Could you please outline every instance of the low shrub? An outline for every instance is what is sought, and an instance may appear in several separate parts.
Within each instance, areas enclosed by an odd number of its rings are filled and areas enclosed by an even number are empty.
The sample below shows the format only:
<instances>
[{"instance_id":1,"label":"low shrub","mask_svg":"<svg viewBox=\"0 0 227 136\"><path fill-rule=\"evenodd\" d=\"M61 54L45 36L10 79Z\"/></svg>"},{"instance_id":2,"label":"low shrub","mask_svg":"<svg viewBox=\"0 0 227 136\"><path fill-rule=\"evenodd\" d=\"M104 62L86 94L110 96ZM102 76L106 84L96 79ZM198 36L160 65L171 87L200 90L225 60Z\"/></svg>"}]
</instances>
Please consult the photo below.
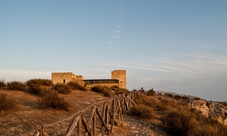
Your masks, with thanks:
<instances>
[{"instance_id":1,"label":"low shrub","mask_svg":"<svg viewBox=\"0 0 227 136\"><path fill-rule=\"evenodd\" d=\"M135 103L147 106L151 107L155 107L156 103L155 100L154 100L149 97L145 95L139 95L137 98L136 96Z\"/></svg>"},{"instance_id":2,"label":"low shrub","mask_svg":"<svg viewBox=\"0 0 227 136\"><path fill-rule=\"evenodd\" d=\"M11 98L5 94L0 94L0 111L4 111L12 109L16 107L16 100Z\"/></svg>"},{"instance_id":3,"label":"low shrub","mask_svg":"<svg viewBox=\"0 0 227 136\"><path fill-rule=\"evenodd\" d=\"M47 79L31 79L27 81L26 84L27 86L28 84L28 86L32 84L36 84L46 86L52 86L53 84L51 80Z\"/></svg>"},{"instance_id":4,"label":"low shrub","mask_svg":"<svg viewBox=\"0 0 227 136\"><path fill-rule=\"evenodd\" d=\"M104 96L106 96L110 97L112 94L112 92L110 88L105 86L95 86L91 88L91 92L92 91L99 93L104 94Z\"/></svg>"},{"instance_id":5,"label":"low shrub","mask_svg":"<svg viewBox=\"0 0 227 136\"><path fill-rule=\"evenodd\" d=\"M12 90L17 90L24 91L25 89L25 84L21 82L17 81L13 81L11 82L7 82L7 89Z\"/></svg>"},{"instance_id":6,"label":"low shrub","mask_svg":"<svg viewBox=\"0 0 227 136\"><path fill-rule=\"evenodd\" d=\"M153 109L150 107L140 104L139 105L131 107L130 112L131 115L134 116L141 117L139 118L146 119L151 119L155 117L154 114Z\"/></svg>"},{"instance_id":7,"label":"low shrub","mask_svg":"<svg viewBox=\"0 0 227 136\"><path fill-rule=\"evenodd\" d=\"M183 97L179 95L175 95L174 98L175 99L179 100L180 99Z\"/></svg>"},{"instance_id":8,"label":"low shrub","mask_svg":"<svg viewBox=\"0 0 227 136\"><path fill-rule=\"evenodd\" d=\"M120 94L129 93L130 91L126 89L122 88L120 88L117 86L111 86L110 89L116 93L114 94Z\"/></svg>"},{"instance_id":9,"label":"low shrub","mask_svg":"<svg viewBox=\"0 0 227 136\"><path fill-rule=\"evenodd\" d=\"M163 128L167 131L168 134L176 136L222 136L226 136L227 134L227 130L226 126L223 125L216 121L199 114L194 110L190 110L188 107L181 104L170 101L163 100L159 103L161 103L160 107L164 107L168 110L165 110L164 115L161 120L163 124Z\"/></svg>"},{"instance_id":10,"label":"low shrub","mask_svg":"<svg viewBox=\"0 0 227 136\"><path fill-rule=\"evenodd\" d=\"M53 88L54 90L61 94L69 94L71 91L69 87L65 84L58 83L54 85Z\"/></svg>"},{"instance_id":11,"label":"low shrub","mask_svg":"<svg viewBox=\"0 0 227 136\"><path fill-rule=\"evenodd\" d=\"M74 90L78 90L87 91L86 87L83 86L79 83L75 81L70 81L72 82L68 82L67 84L70 88L70 89Z\"/></svg>"},{"instance_id":12,"label":"low shrub","mask_svg":"<svg viewBox=\"0 0 227 136\"><path fill-rule=\"evenodd\" d=\"M173 94L171 93L165 93L166 96L173 97Z\"/></svg>"},{"instance_id":13,"label":"low shrub","mask_svg":"<svg viewBox=\"0 0 227 136\"><path fill-rule=\"evenodd\" d=\"M151 96L153 96L157 93L152 89L154 88L150 89L150 90L146 92L146 95Z\"/></svg>"},{"instance_id":14,"label":"low shrub","mask_svg":"<svg viewBox=\"0 0 227 136\"><path fill-rule=\"evenodd\" d=\"M39 84L29 84L27 88L27 90L29 93L36 94L40 95L41 93L41 88Z\"/></svg>"},{"instance_id":15,"label":"low shrub","mask_svg":"<svg viewBox=\"0 0 227 136\"><path fill-rule=\"evenodd\" d=\"M38 103L43 109L50 108L61 110L63 110L68 111L69 109L69 103L62 98L60 98L57 92L52 90L43 90L41 94L41 98L38 98Z\"/></svg>"},{"instance_id":16,"label":"low shrub","mask_svg":"<svg viewBox=\"0 0 227 136\"><path fill-rule=\"evenodd\" d=\"M6 84L4 80L1 80L0 83L0 88L5 88L6 86Z\"/></svg>"},{"instance_id":17,"label":"low shrub","mask_svg":"<svg viewBox=\"0 0 227 136\"><path fill-rule=\"evenodd\" d=\"M182 100L183 99L189 100L190 99L189 96L182 96Z\"/></svg>"},{"instance_id":18,"label":"low shrub","mask_svg":"<svg viewBox=\"0 0 227 136\"><path fill-rule=\"evenodd\" d=\"M187 136L190 130L192 130L193 126L196 125L197 122L193 120L191 116L190 117L190 112L176 111L171 111L163 118L162 119L163 125L165 130L170 134L174 135L175 136Z\"/></svg>"}]
</instances>

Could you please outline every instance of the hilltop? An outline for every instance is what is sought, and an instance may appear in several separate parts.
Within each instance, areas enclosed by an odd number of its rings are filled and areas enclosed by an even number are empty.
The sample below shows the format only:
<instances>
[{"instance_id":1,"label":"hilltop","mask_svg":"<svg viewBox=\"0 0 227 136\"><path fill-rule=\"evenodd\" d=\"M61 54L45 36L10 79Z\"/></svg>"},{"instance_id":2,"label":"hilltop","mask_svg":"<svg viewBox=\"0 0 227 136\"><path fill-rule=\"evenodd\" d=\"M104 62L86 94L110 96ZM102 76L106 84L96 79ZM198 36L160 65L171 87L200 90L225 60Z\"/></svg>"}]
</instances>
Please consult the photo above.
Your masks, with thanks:
<instances>
[{"instance_id":1,"label":"hilltop","mask_svg":"<svg viewBox=\"0 0 227 136\"><path fill-rule=\"evenodd\" d=\"M166 92L164 93L156 92L152 89L147 91L142 90L138 90L144 93L134 100L137 105L132 107L124 116L124 127L117 126L115 127L112 135L129 136L134 135L149 136L185 135L189 136L198 135L216 135L223 136L227 134L227 128L222 124L226 124L226 107L225 103L210 102L196 97L190 97L186 95L182 95ZM52 84L45 81L45 83L35 83L36 86L27 82L17 89L10 88L10 83L0 89L0 102L7 98L8 102L7 105L12 107L1 110L0 117L1 122L0 125L0 135L21 135L31 130L35 130L39 124L49 124L63 118L70 116L77 111L86 107L94 102L110 99L112 93L128 93L128 90L122 90L118 88L98 87L89 89L73 84L66 86L60 85L53 90L59 92L54 95L56 99L60 101L58 104L64 104L59 107L52 105L48 107L43 106L40 102L41 98L46 95L51 95L48 91L52 90ZM71 121L65 121L57 124L49 128L46 128L46 132L52 136L61 136L67 129ZM2 108L4 103L1 103L0 108ZM15 102L10 105L13 100Z\"/></svg>"}]
</instances>

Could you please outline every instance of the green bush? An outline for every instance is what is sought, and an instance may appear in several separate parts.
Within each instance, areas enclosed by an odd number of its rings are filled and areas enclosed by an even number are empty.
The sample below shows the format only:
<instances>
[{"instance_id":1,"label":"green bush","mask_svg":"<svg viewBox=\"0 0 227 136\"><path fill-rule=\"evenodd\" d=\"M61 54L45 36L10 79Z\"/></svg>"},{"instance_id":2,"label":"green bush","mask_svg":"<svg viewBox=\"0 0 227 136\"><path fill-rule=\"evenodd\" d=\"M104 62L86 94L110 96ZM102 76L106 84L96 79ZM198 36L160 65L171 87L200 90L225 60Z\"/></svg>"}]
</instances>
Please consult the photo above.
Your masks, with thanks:
<instances>
[{"instance_id":1,"label":"green bush","mask_svg":"<svg viewBox=\"0 0 227 136\"><path fill-rule=\"evenodd\" d=\"M91 92L92 91L99 93L104 94L104 96L106 96L110 97L112 94L112 92L110 88L105 86L95 86L91 88Z\"/></svg>"},{"instance_id":2,"label":"green bush","mask_svg":"<svg viewBox=\"0 0 227 136\"><path fill-rule=\"evenodd\" d=\"M46 86L52 86L53 84L51 80L47 79L31 79L27 81L26 84L27 86L28 84L28 86L32 84L36 84Z\"/></svg>"},{"instance_id":3,"label":"green bush","mask_svg":"<svg viewBox=\"0 0 227 136\"><path fill-rule=\"evenodd\" d=\"M29 93L36 94L40 95L41 93L41 88L39 84L29 84L27 88L27 90Z\"/></svg>"},{"instance_id":4,"label":"green bush","mask_svg":"<svg viewBox=\"0 0 227 136\"><path fill-rule=\"evenodd\" d=\"M71 91L69 87L65 84L59 83L58 83L54 85L53 88L54 90L61 94L69 94Z\"/></svg>"},{"instance_id":5,"label":"green bush","mask_svg":"<svg viewBox=\"0 0 227 136\"><path fill-rule=\"evenodd\" d=\"M0 82L0 88L5 88L6 86L5 82L6 81L2 80Z\"/></svg>"},{"instance_id":6,"label":"green bush","mask_svg":"<svg viewBox=\"0 0 227 136\"><path fill-rule=\"evenodd\" d=\"M146 95L151 96L153 96L157 93L152 89L154 88L150 89L150 90L146 92Z\"/></svg>"},{"instance_id":7,"label":"green bush","mask_svg":"<svg viewBox=\"0 0 227 136\"><path fill-rule=\"evenodd\" d=\"M4 111L12 109L16 107L16 103L15 99L10 98L10 97L5 94L0 94L0 111Z\"/></svg>"},{"instance_id":8,"label":"green bush","mask_svg":"<svg viewBox=\"0 0 227 136\"><path fill-rule=\"evenodd\" d=\"M13 81L11 82L7 82L7 88L10 90L16 90L25 91L25 84L21 82L17 81Z\"/></svg>"},{"instance_id":9,"label":"green bush","mask_svg":"<svg viewBox=\"0 0 227 136\"><path fill-rule=\"evenodd\" d=\"M69 103L62 98L60 98L57 92L52 90L42 90L41 97L42 98L38 98L38 103L41 107L45 109L47 108L51 108L55 109L68 111L69 109Z\"/></svg>"},{"instance_id":10,"label":"green bush","mask_svg":"<svg viewBox=\"0 0 227 136\"><path fill-rule=\"evenodd\" d=\"M86 87L82 86L82 85L75 81L70 81L72 82L68 82L67 84L70 88L70 89L74 90L78 90L87 91Z\"/></svg>"},{"instance_id":11,"label":"green bush","mask_svg":"<svg viewBox=\"0 0 227 136\"><path fill-rule=\"evenodd\" d=\"M155 117L154 114L153 109L150 107L140 104L139 105L131 107L130 112L131 115L133 116L137 116L143 119L151 119Z\"/></svg>"}]
</instances>

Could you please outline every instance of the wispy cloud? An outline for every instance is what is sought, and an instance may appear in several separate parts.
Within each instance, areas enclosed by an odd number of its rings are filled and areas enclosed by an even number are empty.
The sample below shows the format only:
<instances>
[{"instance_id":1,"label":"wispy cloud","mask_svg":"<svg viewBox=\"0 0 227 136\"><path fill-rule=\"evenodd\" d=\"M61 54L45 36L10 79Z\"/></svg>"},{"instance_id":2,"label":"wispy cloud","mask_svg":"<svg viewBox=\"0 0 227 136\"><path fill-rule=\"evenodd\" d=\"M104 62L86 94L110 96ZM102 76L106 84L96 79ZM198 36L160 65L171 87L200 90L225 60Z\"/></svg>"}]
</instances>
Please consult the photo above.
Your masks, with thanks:
<instances>
[{"instance_id":1,"label":"wispy cloud","mask_svg":"<svg viewBox=\"0 0 227 136\"><path fill-rule=\"evenodd\" d=\"M121 38L120 36L116 35L113 37L118 39Z\"/></svg>"},{"instance_id":2,"label":"wispy cloud","mask_svg":"<svg viewBox=\"0 0 227 136\"><path fill-rule=\"evenodd\" d=\"M113 30L113 32L117 33L121 33L121 31L119 30Z\"/></svg>"}]
</instances>

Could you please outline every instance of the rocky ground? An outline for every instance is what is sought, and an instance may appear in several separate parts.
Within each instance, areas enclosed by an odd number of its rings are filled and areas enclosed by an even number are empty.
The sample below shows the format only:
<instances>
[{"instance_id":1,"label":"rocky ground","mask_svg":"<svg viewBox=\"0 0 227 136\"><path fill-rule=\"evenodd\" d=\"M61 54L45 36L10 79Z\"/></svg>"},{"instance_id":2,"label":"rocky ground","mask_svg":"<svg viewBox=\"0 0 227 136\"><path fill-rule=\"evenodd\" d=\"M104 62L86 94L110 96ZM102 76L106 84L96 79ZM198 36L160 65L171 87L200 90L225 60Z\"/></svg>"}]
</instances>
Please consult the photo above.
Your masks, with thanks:
<instances>
[{"instance_id":1,"label":"rocky ground","mask_svg":"<svg viewBox=\"0 0 227 136\"><path fill-rule=\"evenodd\" d=\"M102 100L108 100L108 97L105 97L101 94L96 93L89 91L86 92L82 91L74 90L71 94L67 95L59 95L69 102L71 106L70 111L66 112L67 111L62 111L50 109L45 110L41 109L37 103L38 96L22 92L23 91L18 91L0 90L0 93L4 93L18 101L17 102L17 107L13 110L0 113L0 136L17 136L22 135L29 131L33 133L39 124L47 124L68 116L77 111L84 108L94 102ZM166 135L164 131L160 129L158 125L150 122L150 121L143 120L125 115L124 118L125 119L123 128L118 126L115 127L112 135L121 136L164 136ZM67 129L69 125L71 120L67 120L67 121L56 124L45 129L47 133L51 136L62 136ZM32 134L27 134L30 135Z\"/></svg>"}]
</instances>

